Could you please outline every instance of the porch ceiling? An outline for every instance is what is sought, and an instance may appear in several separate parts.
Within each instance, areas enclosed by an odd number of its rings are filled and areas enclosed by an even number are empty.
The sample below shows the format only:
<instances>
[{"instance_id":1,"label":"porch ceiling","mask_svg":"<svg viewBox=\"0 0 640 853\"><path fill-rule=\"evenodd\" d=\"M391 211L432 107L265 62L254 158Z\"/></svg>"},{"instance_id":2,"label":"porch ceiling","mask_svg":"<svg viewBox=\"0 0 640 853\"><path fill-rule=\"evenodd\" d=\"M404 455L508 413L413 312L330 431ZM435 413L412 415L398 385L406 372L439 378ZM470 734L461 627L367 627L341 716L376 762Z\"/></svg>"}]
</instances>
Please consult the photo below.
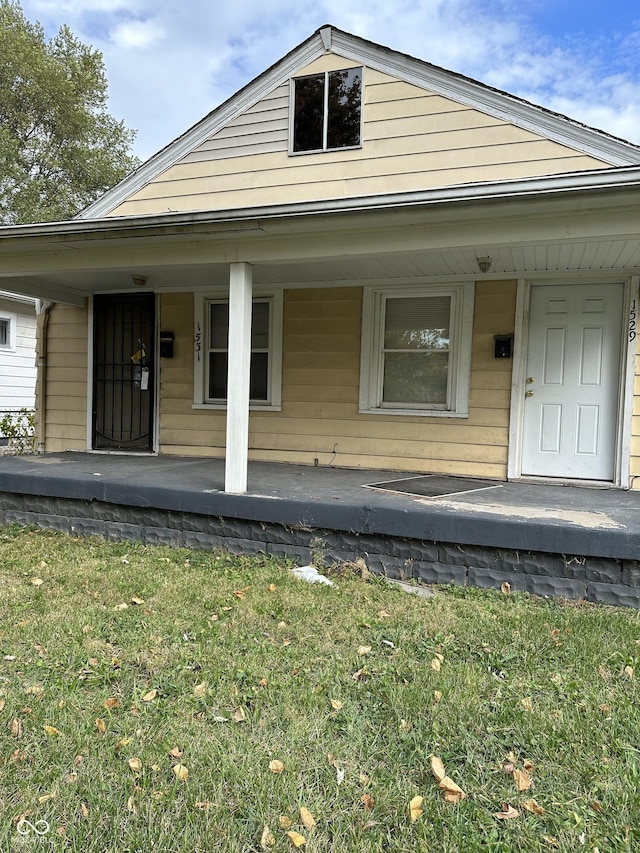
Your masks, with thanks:
<instances>
[{"instance_id":1,"label":"porch ceiling","mask_svg":"<svg viewBox=\"0 0 640 853\"><path fill-rule=\"evenodd\" d=\"M627 186L604 191L549 194L525 197L406 204L352 210L280 212L237 211L64 223L0 230L0 286L6 291L80 305L95 292L122 292L134 289L132 275L146 277L145 288L160 291L228 286L229 263L243 260L254 265L254 285L325 286L350 282L406 281L417 278L455 279L510 278L524 276L549 277L562 273L582 277L623 277L640 273L640 186ZM490 256L493 266L487 274L479 273L477 257Z\"/></svg>"}]
</instances>

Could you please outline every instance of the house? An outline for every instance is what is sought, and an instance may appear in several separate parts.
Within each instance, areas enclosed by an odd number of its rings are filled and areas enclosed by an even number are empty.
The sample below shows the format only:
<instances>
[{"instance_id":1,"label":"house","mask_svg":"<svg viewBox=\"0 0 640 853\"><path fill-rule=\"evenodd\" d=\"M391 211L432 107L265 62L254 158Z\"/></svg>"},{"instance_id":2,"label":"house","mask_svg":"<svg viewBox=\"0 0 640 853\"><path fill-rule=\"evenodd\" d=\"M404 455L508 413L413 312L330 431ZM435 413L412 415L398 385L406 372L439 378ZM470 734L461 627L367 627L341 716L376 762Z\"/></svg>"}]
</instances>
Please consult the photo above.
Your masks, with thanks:
<instances>
[{"instance_id":1,"label":"house","mask_svg":"<svg viewBox=\"0 0 640 853\"><path fill-rule=\"evenodd\" d=\"M625 489L640 488L640 388L636 325L640 268L640 147L495 89L325 25L70 222L0 228L0 268L7 288L46 300L39 344L46 367L38 400L40 449L226 458L225 489L236 494L246 490L248 460L544 482L604 484Z\"/></svg>"},{"instance_id":2,"label":"house","mask_svg":"<svg viewBox=\"0 0 640 853\"><path fill-rule=\"evenodd\" d=\"M32 410L35 402L36 368L35 350L36 346L36 299L0 290L0 420L8 414L13 415L23 409Z\"/></svg>"}]
</instances>

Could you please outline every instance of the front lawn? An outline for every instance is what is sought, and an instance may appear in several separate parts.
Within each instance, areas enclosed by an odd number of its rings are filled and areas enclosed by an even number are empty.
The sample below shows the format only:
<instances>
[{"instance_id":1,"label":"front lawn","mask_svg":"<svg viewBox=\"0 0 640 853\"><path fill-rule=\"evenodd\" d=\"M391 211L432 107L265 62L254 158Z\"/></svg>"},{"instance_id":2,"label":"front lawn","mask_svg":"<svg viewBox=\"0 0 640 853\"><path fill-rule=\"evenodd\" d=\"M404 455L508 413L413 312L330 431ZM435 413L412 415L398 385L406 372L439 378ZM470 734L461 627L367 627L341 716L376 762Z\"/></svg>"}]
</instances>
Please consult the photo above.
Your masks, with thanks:
<instances>
[{"instance_id":1,"label":"front lawn","mask_svg":"<svg viewBox=\"0 0 640 853\"><path fill-rule=\"evenodd\" d=\"M634 611L448 587L429 599L408 594L352 565L328 573L335 586L313 585L294 579L286 562L83 539L13 526L0 528L0 849L126 853L130 851L316 851L320 853L526 851L634 851L640 847L640 614Z\"/></svg>"}]
</instances>

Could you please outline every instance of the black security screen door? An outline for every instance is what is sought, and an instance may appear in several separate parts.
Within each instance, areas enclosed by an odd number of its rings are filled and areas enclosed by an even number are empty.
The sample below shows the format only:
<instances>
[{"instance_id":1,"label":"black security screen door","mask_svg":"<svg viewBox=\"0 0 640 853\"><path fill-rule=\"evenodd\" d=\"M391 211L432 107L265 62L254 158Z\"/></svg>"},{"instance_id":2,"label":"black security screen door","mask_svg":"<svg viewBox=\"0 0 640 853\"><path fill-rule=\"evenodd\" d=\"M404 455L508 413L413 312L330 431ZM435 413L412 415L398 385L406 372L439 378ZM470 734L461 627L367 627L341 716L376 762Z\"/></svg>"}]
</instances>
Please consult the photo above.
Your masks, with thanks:
<instances>
[{"instance_id":1,"label":"black security screen door","mask_svg":"<svg viewBox=\"0 0 640 853\"><path fill-rule=\"evenodd\" d=\"M153 294L95 296L94 301L94 391L93 414L93 448L98 449L110 449L140 451L151 451L153 446L154 334L154 313L155 299Z\"/></svg>"}]
</instances>

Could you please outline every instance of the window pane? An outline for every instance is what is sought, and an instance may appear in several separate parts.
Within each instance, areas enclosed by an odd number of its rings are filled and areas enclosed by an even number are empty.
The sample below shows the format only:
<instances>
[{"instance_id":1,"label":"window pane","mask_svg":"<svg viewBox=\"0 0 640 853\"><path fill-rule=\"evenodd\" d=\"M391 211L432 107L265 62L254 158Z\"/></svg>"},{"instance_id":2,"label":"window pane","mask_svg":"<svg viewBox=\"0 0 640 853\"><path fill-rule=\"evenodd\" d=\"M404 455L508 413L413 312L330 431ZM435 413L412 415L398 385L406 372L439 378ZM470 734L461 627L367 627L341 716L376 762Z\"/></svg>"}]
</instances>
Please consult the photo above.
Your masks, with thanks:
<instances>
[{"instance_id":1,"label":"window pane","mask_svg":"<svg viewBox=\"0 0 640 853\"><path fill-rule=\"evenodd\" d=\"M324 94L324 74L301 78L294 81L294 126L293 151L299 151L318 150L323 148Z\"/></svg>"},{"instance_id":2,"label":"window pane","mask_svg":"<svg viewBox=\"0 0 640 853\"><path fill-rule=\"evenodd\" d=\"M9 320L5 319L0 319L0 346L4 346L6 347L10 345L9 332Z\"/></svg>"},{"instance_id":3,"label":"window pane","mask_svg":"<svg viewBox=\"0 0 640 853\"><path fill-rule=\"evenodd\" d=\"M361 112L361 68L329 72L327 148L332 149L360 145Z\"/></svg>"},{"instance_id":4,"label":"window pane","mask_svg":"<svg viewBox=\"0 0 640 853\"><path fill-rule=\"evenodd\" d=\"M268 353L251 353L251 360L250 383L250 399L255 400L264 401L268 400Z\"/></svg>"},{"instance_id":5,"label":"window pane","mask_svg":"<svg viewBox=\"0 0 640 853\"><path fill-rule=\"evenodd\" d=\"M226 352L213 352L209 354L209 390L208 397L211 399L226 399L227 391L228 355Z\"/></svg>"},{"instance_id":6,"label":"window pane","mask_svg":"<svg viewBox=\"0 0 640 853\"><path fill-rule=\"evenodd\" d=\"M384 345L384 349L409 349L448 350L449 346L451 302L451 296L392 298L386 299Z\"/></svg>"},{"instance_id":7,"label":"window pane","mask_svg":"<svg viewBox=\"0 0 640 853\"><path fill-rule=\"evenodd\" d=\"M228 345L229 303L210 303L210 325L209 348L216 349L227 349Z\"/></svg>"},{"instance_id":8,"label":"window pane","mask_svg":"<svg viewBox=\"0 0 640 853\"><path fill-rule=\"evenodd\" d=\"M270 304L267 302L254 302L252 306L252 324L251 345L253 349L267 349L269 345L269 316Z\"/></svg>"},{"instance_id":9,"label":"window pane","mask_svg":"<svg viewBox=\"0 0 640 853\"><path fill-rule=\"evenodd\" d=\"M384 354L383 399L383 403L445 406L447 402L448 352L394 352Z\"/></svg>"}]
</instances>

